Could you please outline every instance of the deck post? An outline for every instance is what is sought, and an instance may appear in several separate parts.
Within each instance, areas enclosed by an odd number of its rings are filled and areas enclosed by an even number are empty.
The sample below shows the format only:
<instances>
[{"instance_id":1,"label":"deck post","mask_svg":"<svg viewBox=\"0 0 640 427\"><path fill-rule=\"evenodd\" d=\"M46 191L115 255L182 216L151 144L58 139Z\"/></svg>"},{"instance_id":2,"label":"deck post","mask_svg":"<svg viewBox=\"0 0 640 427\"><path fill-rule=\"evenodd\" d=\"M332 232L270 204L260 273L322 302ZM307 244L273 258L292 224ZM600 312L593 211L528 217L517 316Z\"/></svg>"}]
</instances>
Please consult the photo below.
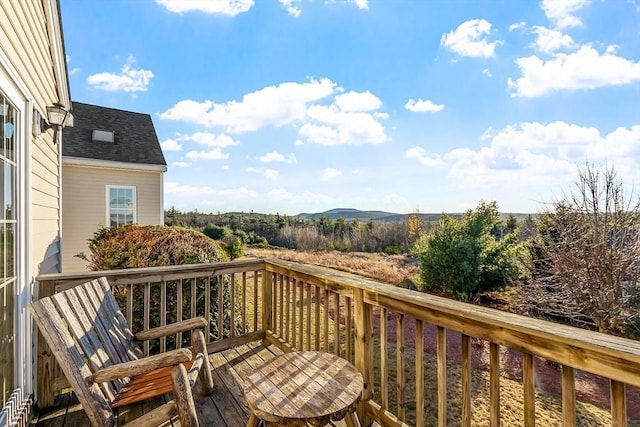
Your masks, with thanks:
<instances>
[{"instance_id":1,"label":"deck post","mask_svg":"<svg viewBox=\"0 0 640 427\"><path fill-rule=\"evenodd\" d=\"M41 332L38 329L37 346L36 399L38 407L42 409L53 405L55 396L54 383L55 368L56 362L52 352ZM38 281L38 293L36 297L38 299L51 296L55 293L55 281Z\"/></svg>"},{"instance_id":2,"label":"deck post","mask_svg":"<svg viewBox=\"0 0 640 427\"><path fill-rule=\"evenodd\" d=\"M374 375L373 370L373 334L372 307L364 302L364 291L357 288L353 290L354 300L355 324L356 341L355 346L355 365L362 375L364 384L362 399L357 411L358 417L362 426L370 426L373 420L367 414L368 401L372 399Z\"/></svg>"}]
</instances>

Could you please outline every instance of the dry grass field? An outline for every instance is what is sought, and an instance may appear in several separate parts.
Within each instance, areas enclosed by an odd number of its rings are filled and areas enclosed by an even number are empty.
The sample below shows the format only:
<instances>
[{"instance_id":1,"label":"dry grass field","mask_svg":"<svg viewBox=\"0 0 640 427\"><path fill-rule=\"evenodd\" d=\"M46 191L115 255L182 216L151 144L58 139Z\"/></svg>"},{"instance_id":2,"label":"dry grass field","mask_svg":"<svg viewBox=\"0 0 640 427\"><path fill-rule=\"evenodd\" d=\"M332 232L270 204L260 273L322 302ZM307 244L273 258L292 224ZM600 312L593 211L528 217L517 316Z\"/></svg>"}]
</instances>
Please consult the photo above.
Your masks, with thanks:
<instances>
[{"instance_id":1,"label":"dry grass field","mask_svg":"<svg viewBox=\"0 0 640 427\"><path fill-rule=\"evenodd\" d=\"M322 266L361 275L379 281L396 285L419 282L419 266L415 260L403 255L390 256L383 254L326 252L300 252L289 250L247 248L246 256L259 258L272 257L297 262ZM522 401L523 391L521 382L504 376L501 381L501 416L503 425L517 426L522 424L523 412ZM592 395L583 399L578 396L577 413L577 426L611 426L611 418L608 409L598 406L606 406L607 396ZM472 425L476 426L488 425L488 407L489 403L488 373L484 368L473 369L473 416ZM561 426L561 400L558 394L538 390L536 397L536 425ZM459 395L461 380L459 363L452 359L448 364L448 425L459 425L461 414L461 403ZM435 425L436 396L435 367L435 357L430 354L425 354L425 425ZM407 420L411 425L415 419L415 403L412 402L415 391L415 370L411 368L415 362L415 351L409 343L405 349L406 365L405 377L406 383L406 396L405 405ZM394 345L389 344L387 357L390 366L394 366L396 357ZM388 380L389 389L395 389L395 372L390 368ZM629 426L640 427L640 419L629 419ZM395 398L393 392L389 397L389 407L395 409ZM639 412L633 408L635 399L627 403L631 413ZM541 362L535 367L545 369L549 366ZM378 362L381 354L376 350L376 358ZM248 305L253 305L253 301L248 301ZM447 349L452 350L449 343ZM634 395L639 390L633 390Z\"/></svg>"}]
</instances>

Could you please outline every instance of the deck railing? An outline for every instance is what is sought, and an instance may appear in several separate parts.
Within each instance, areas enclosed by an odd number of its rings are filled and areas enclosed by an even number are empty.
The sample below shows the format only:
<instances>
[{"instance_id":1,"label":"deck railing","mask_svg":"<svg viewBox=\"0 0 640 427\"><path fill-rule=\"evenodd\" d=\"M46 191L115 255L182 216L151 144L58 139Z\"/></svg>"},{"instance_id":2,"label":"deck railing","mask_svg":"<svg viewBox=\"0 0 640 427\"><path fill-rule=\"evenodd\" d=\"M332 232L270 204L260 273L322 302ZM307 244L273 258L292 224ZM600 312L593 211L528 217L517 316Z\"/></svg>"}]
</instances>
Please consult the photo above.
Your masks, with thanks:
<instances>
[{"instance_id":1,"label":"deck railing","mask_svg":"<svg viewBox=\"0 0 640 427\"><path fill-rule=\"evenodd\" d=\"M210 352L261 339L288 351L313 349L332 352L353 362L363 375L365 384L363 403L358 411L363 423L374 420L385 426L416 425L448 425L455 410L462 426L471 426L474 397L479 386L488 389L488 420L490 425L499 426L505 402L501 397L501 361L505 349L516 350L521 356L521 367L518 377L522 384L522 425L535 426L537 393L535 368L540 362L559 365L558 381L561 385L561 423L566 426L576 425L577 404L575 388L576 372L582 371L609 382L612 425L627 426L626 388L640 388L640 342L555 324L408 290L334 270L274 259L237 261L224 263L39 276L40 296L46 296L103 275L120 290L125 315L134 328L159 326L182 318L204 316L209 319L208 346ZM55 394L68 384L56 375L54 359L43 339L38 341L37 398L41 407L51 404ZM480 346L486 349L487 367L486 384L478 385L472 366L473 353ZM143 348L146 352L161 351L184 344L181 336ZM460 360L454 364L447 359L447 343L459 338ZM449 377L455 369L460 378L457 397L452 402Z\"/></svg>"}]
</instances>

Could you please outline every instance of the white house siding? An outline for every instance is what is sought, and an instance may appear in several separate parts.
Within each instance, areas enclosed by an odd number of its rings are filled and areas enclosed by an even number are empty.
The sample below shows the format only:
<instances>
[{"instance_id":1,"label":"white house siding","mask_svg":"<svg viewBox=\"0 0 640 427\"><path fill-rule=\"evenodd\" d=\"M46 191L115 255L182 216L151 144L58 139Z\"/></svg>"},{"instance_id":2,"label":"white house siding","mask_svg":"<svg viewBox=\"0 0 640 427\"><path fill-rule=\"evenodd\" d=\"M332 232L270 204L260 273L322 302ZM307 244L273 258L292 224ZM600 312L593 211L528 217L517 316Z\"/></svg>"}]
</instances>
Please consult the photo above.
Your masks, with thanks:
<instances>
[{"instance_id":1,"label":"white house siding","mask_svg":"<svg viewBox=\"0 0 640 427\"><path fill-rule=\"evenodd\" d=\"M18 245L16 279L13 287L15 292L14 355L15 389L8 401L0 404L0 424L10 425L23 423L30 412L29 399L34 392L33 341L31 322L25 306L31 300L34 287L34 279L39 273L60 271L60 251L59 247L60 231L60 146L53 143L53 134L51 130L42 134L31 126L35 117L44 116L47 106L57 102L69 108L71 104L68 87L57 0L0 0L0 89L19 110L19 119L16 125L16 145L18 156L17 199L15 208L18 223L16 238Z\"/></svg>"},{"instance_id":2,"label":"white house siding","mask_svg":"<svg viewBox=\"0 0 640 427\"><path fill-rule=\"evenodd\" d=\"M26 89L33 108L45 116L46 106L58 102L69 105L68 93L61 93L60 87L66 89L66 81L61 84L56 81L55 68L53 54L57 48L56 43L50 43L47 16L57 17L56 2L46 0L12 1L0 1L0 46L13 71ZM31 191L31 215L29 227L29 233L32 237L37 235L38 239L31 239L30 254L30 276L34 277L41 273L57 272L60 268L59 243L60 212L59 195L59 146L53 143L53 130L35 136L30 134L31 166L29 176ZM24 119L32 122L31 111Z\"/></svg>"},{"instance_id":3,"label":"white house siding","mask_svg":"<svg viewBox=\"0 0 640 427\"><path fill-rule=\"evenodd\" d=\"M88 255L88 241L99 228L106 226L107 209L106 202L106 186L131 186L136 187L136 201L137 223L143 225L162 224L163 209L162 205L162 173L158 171L141 171L129 169L119 169L103 168L63 164L63 211L62 268L64 272L87 271L87 263L73 255L83 252Z\"/></svg>"}]
</instances>

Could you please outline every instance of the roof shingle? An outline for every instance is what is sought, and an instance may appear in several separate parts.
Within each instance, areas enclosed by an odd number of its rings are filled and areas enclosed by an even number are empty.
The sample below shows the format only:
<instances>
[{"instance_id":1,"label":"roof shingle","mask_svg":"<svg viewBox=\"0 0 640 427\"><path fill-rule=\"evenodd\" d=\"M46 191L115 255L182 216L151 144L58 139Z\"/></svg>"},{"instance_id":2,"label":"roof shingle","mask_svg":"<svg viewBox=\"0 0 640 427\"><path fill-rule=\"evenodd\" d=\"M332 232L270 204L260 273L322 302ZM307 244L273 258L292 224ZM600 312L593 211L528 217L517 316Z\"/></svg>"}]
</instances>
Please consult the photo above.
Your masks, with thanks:
<instances>
[{"instance_id":1,"label":"roof shingle","mask_svg":"<svg viewBox=\"0 0 640 427\"><path fill-rule=\"evenodd\" d=\"M74 127L63 128L62 156L143 164L162 165L166 164L150 115L87 104L73 101L72 106L72 111L74 118ZM92 141L93 130L114 131L115 143Z\"/></svg>"}]
</instances>

